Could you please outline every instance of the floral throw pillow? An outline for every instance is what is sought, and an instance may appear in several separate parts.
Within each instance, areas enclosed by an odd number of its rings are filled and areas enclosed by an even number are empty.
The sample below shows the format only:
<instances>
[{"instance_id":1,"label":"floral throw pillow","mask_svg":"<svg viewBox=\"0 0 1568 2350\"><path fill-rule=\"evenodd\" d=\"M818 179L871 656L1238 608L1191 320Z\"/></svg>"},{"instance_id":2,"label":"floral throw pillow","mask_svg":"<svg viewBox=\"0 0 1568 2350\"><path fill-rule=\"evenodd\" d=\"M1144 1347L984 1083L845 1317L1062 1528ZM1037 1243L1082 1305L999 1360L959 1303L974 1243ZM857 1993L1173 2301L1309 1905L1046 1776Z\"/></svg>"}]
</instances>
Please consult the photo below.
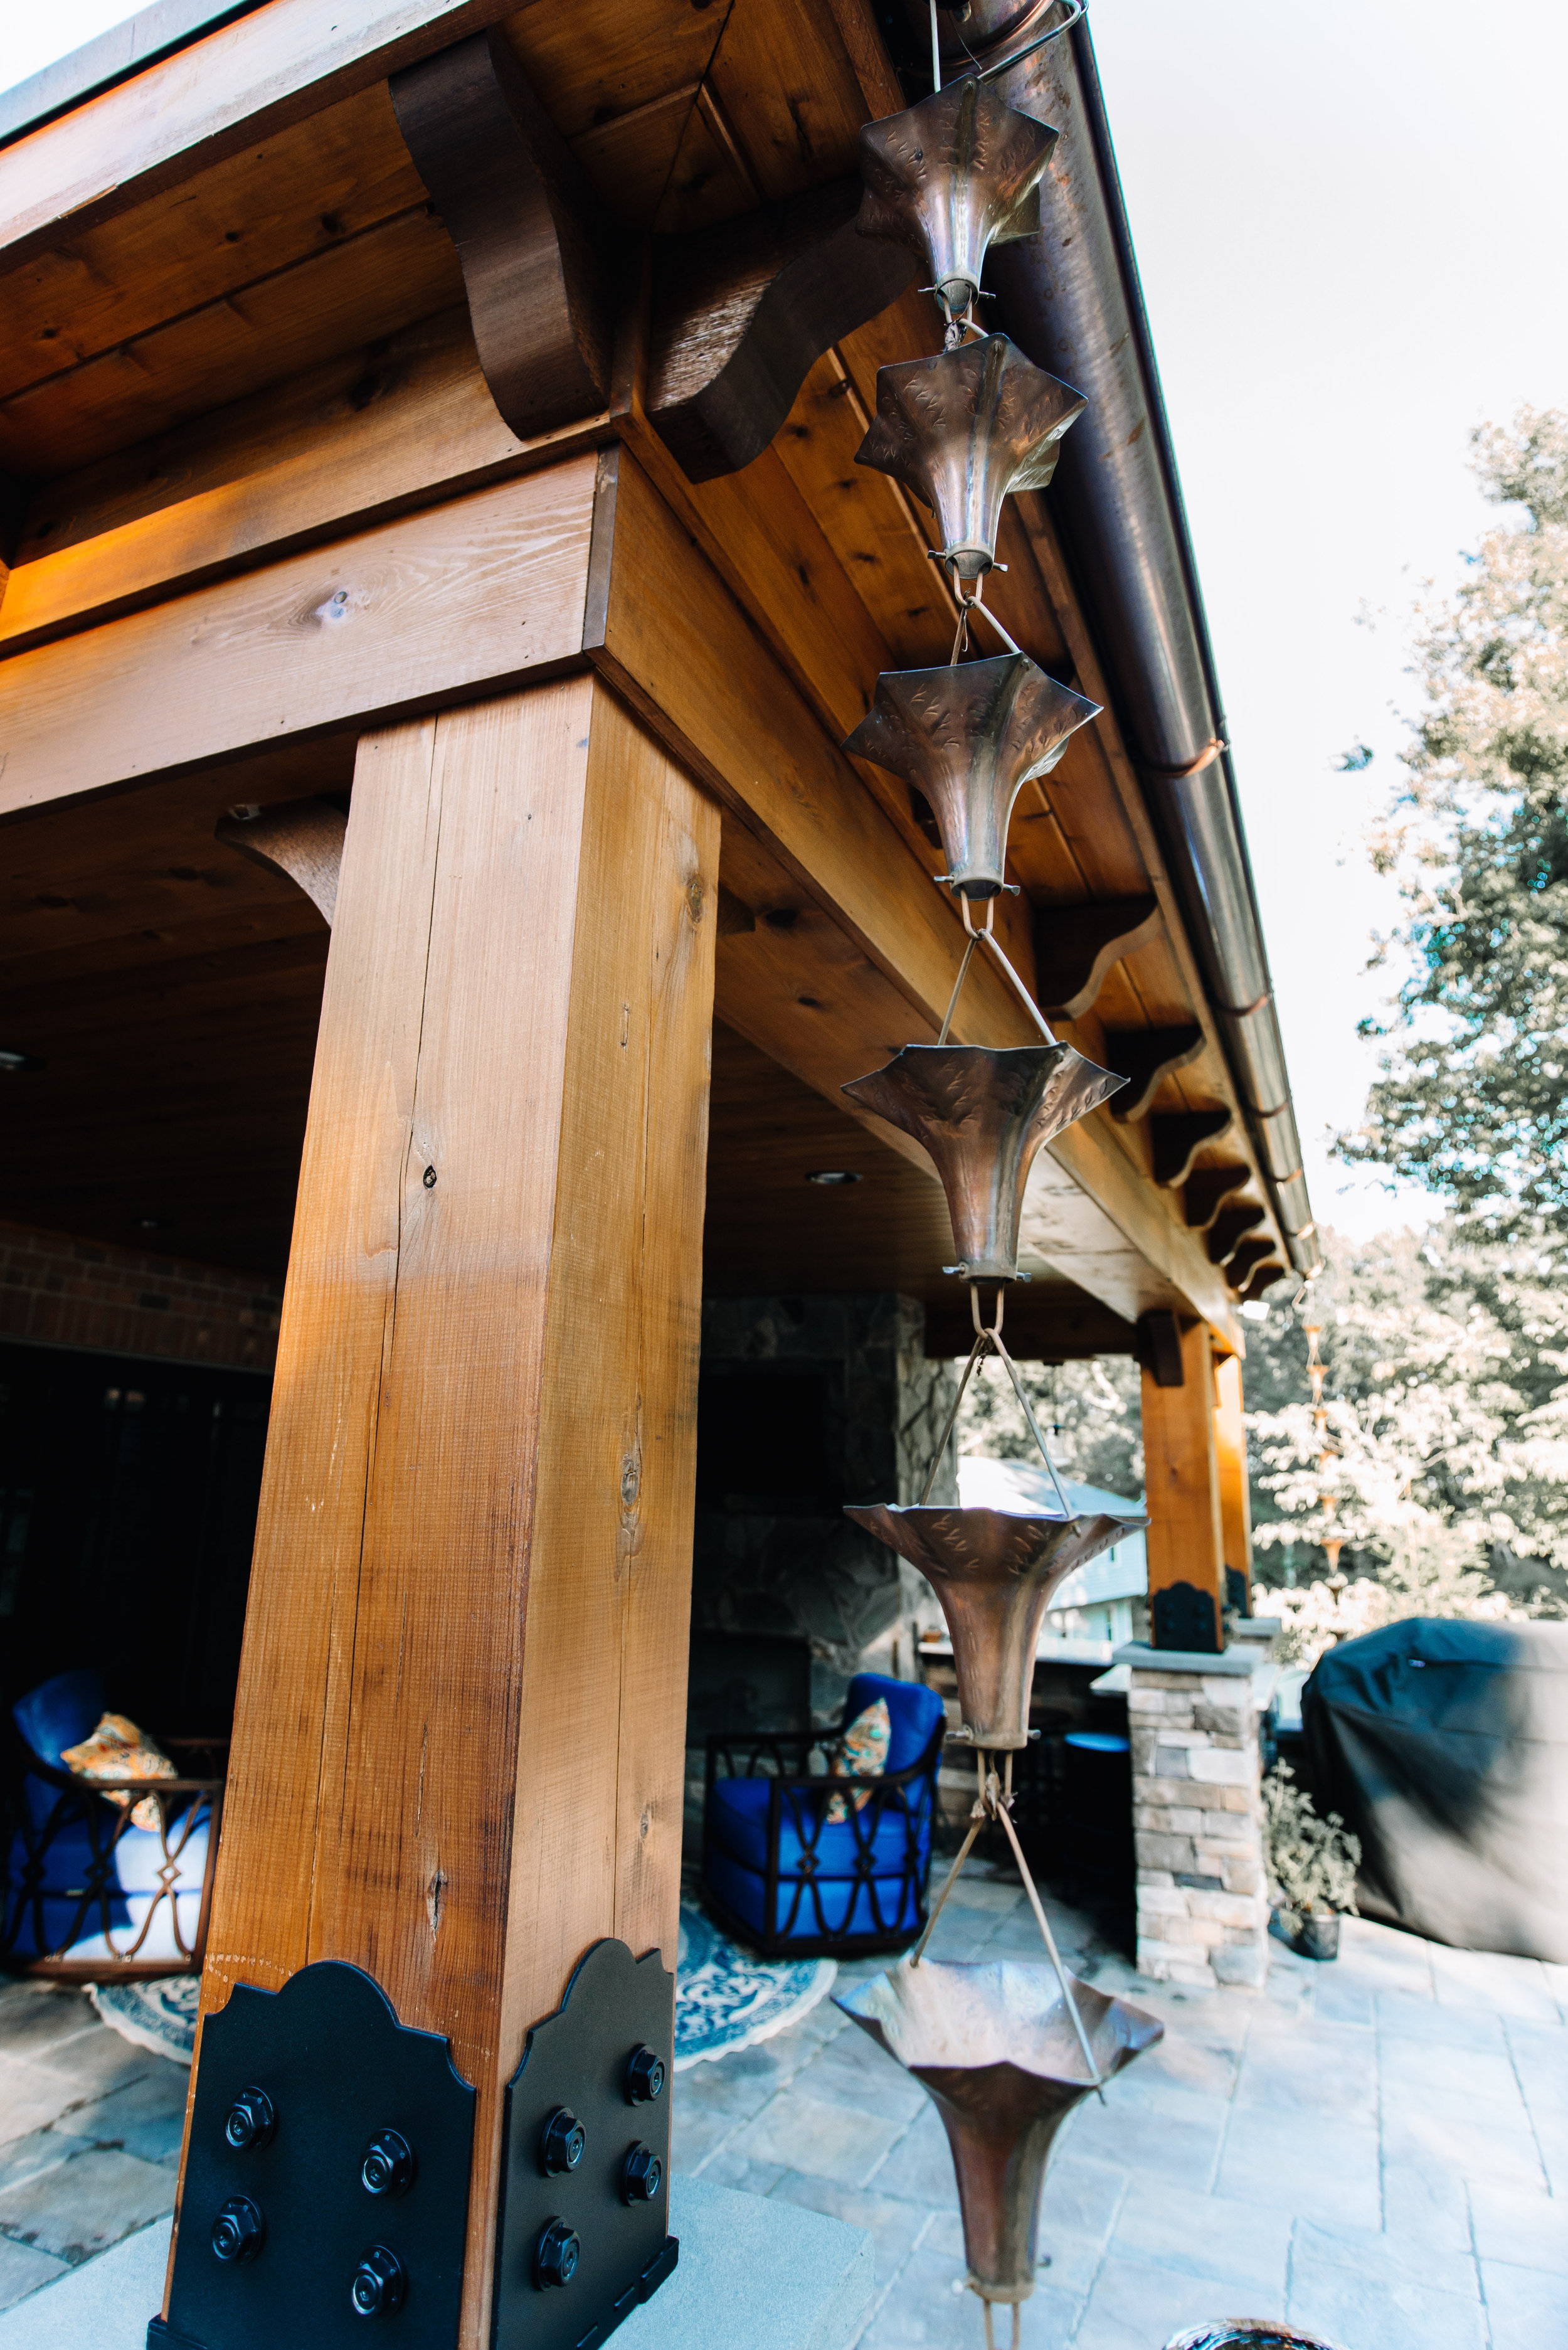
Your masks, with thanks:
<instances>
[{"instance_id":1,"label":"floral throw pillow","mask_svg":"<svg viewBox=\"0 0 1568 2350\"><path fill-rule=\"evenodd\" d=\"M61 1760L73 1774L87 1780L176 1778L176 1764L129 1717L106 1712L88 1738L61 1752ZM148 1794L137 1800L131 1812L132 1825L154 1833L161 1827L158 1798ZM104 1799L123 1811L132 1800L124 1789L105 1789Z\"/></svg>"},{"instance_id":2,"label":"floral throw pillow","mask_svg":"<svg viewBox=\"0 0 1568 2350\"><path fill-rule=\"evenodd\" d=\"M887 1702L879 1699L865 1709L846 1729L829 1754L829 1776L880 1776L884 1773L890 1740L890 1721ZM851 1803L857 1812L862 1811L871 1796L869 1789L859 1789L851 1795L835 1794L828 1799L825 1818L829 1825L847 1822Z\"/></svg>"}]
</instances>

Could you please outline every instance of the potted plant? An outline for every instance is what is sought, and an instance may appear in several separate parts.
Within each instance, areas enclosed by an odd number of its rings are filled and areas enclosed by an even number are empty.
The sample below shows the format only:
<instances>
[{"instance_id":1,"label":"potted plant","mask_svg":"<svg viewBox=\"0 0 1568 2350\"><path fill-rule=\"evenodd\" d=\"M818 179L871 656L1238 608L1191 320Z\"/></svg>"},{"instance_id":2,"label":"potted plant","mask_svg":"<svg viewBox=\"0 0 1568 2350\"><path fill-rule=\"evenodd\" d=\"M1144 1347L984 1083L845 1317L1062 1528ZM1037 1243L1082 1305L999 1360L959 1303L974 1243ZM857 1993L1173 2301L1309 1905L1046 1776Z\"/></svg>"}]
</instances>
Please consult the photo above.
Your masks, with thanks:
<instances>
[{"instance_id":1,"label":"potted plant","mask_svg":"<svg viewBox=\"0 0 1568 2350\"><path fill-rule=\"evenodd\" d=\"M1357 1914L1354 1890L1362 1852L1358 1837L1345 1829L1339 1814L1318 1817L1309 1793L1296 1785L1293 1770L1280 1763L1262 1781L1267 1866L1274 1929L1299 1954L1323 1961L1337 1957L1340 1914Z\"/></svg>"}]
</instances>

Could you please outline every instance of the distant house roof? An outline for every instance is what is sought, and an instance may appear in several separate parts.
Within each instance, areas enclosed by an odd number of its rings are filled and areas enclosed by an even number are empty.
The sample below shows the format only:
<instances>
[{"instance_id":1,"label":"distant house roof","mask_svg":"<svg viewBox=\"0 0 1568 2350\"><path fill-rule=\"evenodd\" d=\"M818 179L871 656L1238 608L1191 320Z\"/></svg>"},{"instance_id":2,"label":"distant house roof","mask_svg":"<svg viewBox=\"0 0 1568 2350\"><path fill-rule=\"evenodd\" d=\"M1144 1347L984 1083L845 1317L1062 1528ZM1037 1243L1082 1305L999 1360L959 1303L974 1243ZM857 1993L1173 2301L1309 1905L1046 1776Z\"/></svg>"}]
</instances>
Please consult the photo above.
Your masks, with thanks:
<instances>
[{"instance_id":1,"label":"distant house roof","mask_svg":"<svg viewBox=\"0 0 1568 2350\"><path fill-rule=\"evenodd\" d=\"M964 1454L959 1461L960 1502L963 1506L1026 1511L1038 1508L1055 1513L1059 1506L1051 1479L1042 1463ZM1060 1586L1052 1599L1052 1611L1082 1607L1143 1595L1147 1590L1146 1546L1142 1530L1135 1528ZM1074 1509L1121 1516L1141 1516L1144 1503L1100 1488L1063 1478L1063 1487Z\"/></svg>"}]
</instances>

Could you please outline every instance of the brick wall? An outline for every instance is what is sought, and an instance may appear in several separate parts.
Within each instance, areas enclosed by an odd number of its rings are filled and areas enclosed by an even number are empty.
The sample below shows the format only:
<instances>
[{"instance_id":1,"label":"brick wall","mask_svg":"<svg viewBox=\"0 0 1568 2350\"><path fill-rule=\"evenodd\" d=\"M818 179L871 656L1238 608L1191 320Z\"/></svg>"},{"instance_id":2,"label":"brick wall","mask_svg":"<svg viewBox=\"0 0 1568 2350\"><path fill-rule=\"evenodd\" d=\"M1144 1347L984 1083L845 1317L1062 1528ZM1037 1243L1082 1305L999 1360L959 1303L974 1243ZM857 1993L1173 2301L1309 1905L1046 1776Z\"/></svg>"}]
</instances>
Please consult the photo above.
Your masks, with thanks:
<instances>
[{"instance_id":1,"label":"brick wall","mask_svg":"<svg viewBox=\"0 0 1568 2350\"><path fill-rule=\"evenodd\" d=\"M282 1291L267 1281L140 1251L127 1250L17 1225L0 1223L0 1338L225 1367L273 1369Z\"/></svg>"}]
</instances>

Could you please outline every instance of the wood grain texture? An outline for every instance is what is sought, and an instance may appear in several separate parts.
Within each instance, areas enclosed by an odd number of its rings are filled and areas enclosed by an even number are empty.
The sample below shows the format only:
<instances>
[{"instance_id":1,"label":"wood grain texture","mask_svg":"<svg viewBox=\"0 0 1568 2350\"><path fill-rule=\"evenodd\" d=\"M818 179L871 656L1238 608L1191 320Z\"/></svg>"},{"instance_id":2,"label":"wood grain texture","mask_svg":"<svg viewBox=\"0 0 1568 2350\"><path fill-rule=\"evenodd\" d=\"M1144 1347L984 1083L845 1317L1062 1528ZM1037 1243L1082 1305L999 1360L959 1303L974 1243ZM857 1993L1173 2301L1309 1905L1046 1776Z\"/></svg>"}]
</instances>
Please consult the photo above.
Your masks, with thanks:
<instances>
[{"instance_id":1,"label":"wood grain texture","mask_svg":"<svg viewBox=\"0 0 1568 2350\"><path fill-rule=\"evenodd\" d=\"M309 898L329 927L334 918L347 820L341 809L316 797L264 808L246 808L242 815L226 815L215 827L215 837L227 847L288 877Z\"/></svg>"},{"instance_id":2,"label":"wood grain texture","mask_svg":"<svg viewBox=\"0 0 1568 2350\"><path fill-rule=\"evenodd\" d=\"M610 386L612 277L602 224L582 169L545 110L501 31L493 27L401 71L389 84L400 127L458 251L480 361L499 412L520 437L550 431L601 409Z\"/></svg>"},{"instance_id":3,"label":"wood grain texture","mask_svg":"<svg viewBox=\"0 0 1568 2350\"><path fill-rule=\"evenodd\" d=\"M595 463L587 456L410 518L17 656L5 668L0 814L106 789L168 769L510 683L534 669L573 657L581 640Z\"/></svg>"},{"instance_id":4,"label":"wood grain texture","mask_svg":"<svg viewBox=\"0 0 1568 2350\"><path fill-rule=\"evenodd\" d=\"M368 738L362 746L327 981L285 1310L204 2005L220 2006L236 1980L275 1984L311 1959L342 1957L373 1972L406 2022L452 2036L455 2063L481 2092L462 2344L486 2344L501 2086L587 1944L608 1932L674 1956L718 822L714 811L600 685L583 676Z\"/></svg>"},{"instance_id":5,"label":"wood grain texture","mask_svg":"<svg viewBox=\"0 0 1568 2350\"><path fill-rule=\"evenodd\" d=\"M1146 1539L1149 1593L1183 1581L1212 1596L1218 1610L1224 1607L1223 1563L1213 1351L1210 1333L1201 1324L1189 1324L1179 1332L1183 1385L1161 1388L1147 1367L1141 1379L1146 1503L1150 1521Z\"/></svg>"},{"instance_id":6,"label":"wood grain texture","mask_svg":"<svg viewBox=\"0 0 1568 2350\"><path fill-rule=\"evenodd\" d=\"M1252 1553L1241 1361L1230 1354L1215 1362L1215 1440L1220 1505L1222 1563L1244 1575L1251 1592Z\"/></svg>"}]
</instances>

